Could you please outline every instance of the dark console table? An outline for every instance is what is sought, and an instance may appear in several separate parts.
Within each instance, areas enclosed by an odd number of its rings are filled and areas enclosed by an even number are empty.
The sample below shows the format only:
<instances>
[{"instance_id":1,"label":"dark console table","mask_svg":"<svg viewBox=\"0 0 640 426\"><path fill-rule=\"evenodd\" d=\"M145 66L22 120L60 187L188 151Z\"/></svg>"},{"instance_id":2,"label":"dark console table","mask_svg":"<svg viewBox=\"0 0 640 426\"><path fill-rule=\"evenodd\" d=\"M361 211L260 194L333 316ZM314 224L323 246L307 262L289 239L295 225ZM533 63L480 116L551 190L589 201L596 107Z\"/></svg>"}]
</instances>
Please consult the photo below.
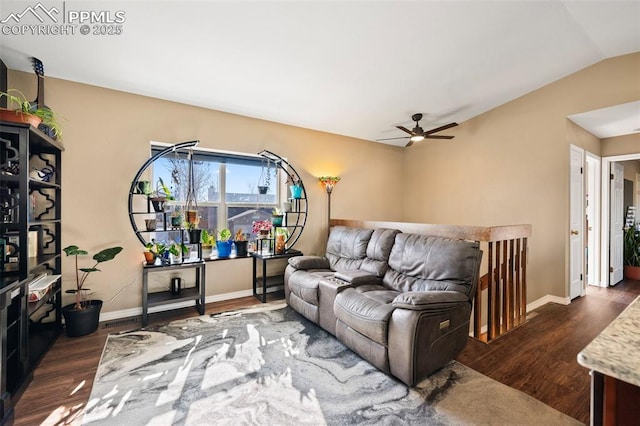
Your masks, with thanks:
<instances>
[{"instance_id":1,"label":"dark console table","mask_svg":"<svg viewBox=\"0 0 640 426\"><path fill-rule=\"evenodd\" d=\"M266 299L267 287L284 284L284 272L274 275L268 275L268 262L280 259L286 259L297 256L304 255L301 251L290 249L282 254L263 254L256 252L252 253L253 261L253 295L263 303L266 303ZM257 277L257 265L258 261L262 261L262 277Z\"/></svg>"},{"instance_id":2,"label":"dark console table","mask_svg":"<svg viewBox=\"0 0 640 426\"><path fill-rule=\"evenodd\" d=\"M143 304L142 325L146 326L148 322L148 309L155 306L194 300L196 301L196 308L202 316L205 310L205 262L201 260L196 261L165 265L143 265L143 272L142 303ZM148 293L148 274L151 272L164 272L185 269L195 269L195 286L183 288L177 293L172 293L170 290Z\"/></svg>"}]
</instances>

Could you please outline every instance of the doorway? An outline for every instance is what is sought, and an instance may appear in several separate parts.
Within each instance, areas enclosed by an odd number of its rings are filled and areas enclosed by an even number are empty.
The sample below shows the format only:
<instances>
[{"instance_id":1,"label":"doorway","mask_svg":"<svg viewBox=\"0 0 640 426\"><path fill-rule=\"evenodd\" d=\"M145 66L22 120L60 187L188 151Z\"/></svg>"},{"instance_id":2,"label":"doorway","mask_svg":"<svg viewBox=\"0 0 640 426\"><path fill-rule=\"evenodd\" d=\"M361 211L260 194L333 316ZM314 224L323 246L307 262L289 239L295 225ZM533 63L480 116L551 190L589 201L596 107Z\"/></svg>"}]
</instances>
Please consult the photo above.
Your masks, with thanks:
<instances>
[{"instance_id":1,"label":"doorway","mask_svg":"<svg viewBox=\"0 0 640 426\"><path fill-rule=\"evenodd\" d=\"M616 205L624 207L624 203L616 200L617 195L615 190L612 190L611 177L618 168L617 163L632 160L640 160L640 153L630 154L606 157L602 157L602 170L603 170L601 183L602 187L602 199L601 208L602 226L601 253L615 254L616 250L622 250L622 244L616 240L620 239L619 233L624 225L624 212L619 215L616 211L616 217L612 217L612 206ZM617 284L622 277L620 277L616 266L612 262L612 256L604 255L601 258L601 266L600 275L601 285L604 287ZM620 196L623 201L624 187L624 182L620 182L621 191Z\"/></svg>"}]
</instances>

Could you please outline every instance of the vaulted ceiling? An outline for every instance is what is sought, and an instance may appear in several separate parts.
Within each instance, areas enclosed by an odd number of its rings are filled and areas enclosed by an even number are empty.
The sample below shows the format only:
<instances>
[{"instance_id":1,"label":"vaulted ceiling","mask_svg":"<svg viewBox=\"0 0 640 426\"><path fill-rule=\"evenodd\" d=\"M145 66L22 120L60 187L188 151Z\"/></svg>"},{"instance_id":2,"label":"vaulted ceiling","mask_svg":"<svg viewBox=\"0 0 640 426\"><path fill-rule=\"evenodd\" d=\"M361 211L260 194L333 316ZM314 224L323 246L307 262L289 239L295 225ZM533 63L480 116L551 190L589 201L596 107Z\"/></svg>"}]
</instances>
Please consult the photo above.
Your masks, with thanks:
<instances>
[{"instance_id":1,"label":"vaulted ceiling","mask_svg":"<svg viewBox=\"0 0 640 426\"><path fill-rule=\"evenodd\" d=\"M309 2L229 1L43 2L57 23L76 25L75 35L19 35L3 33L0 39L0 55L10 69L30 71L29 57L36 56L45 63L45 75L368 140L404 136L394 125L412 127L411 114L422 111L425 117L421 123L425 130L453 121L461 122L604 59L640 50L640 1L546 1L313 1ZM72 21L74 8L103 13L103 19L126 18L121 24L122 34L101 35L81 33L79 20ZM26 2L3 1L0 14L4 27L38 21L30 11L24 15ZM406 139L385 142L404 146Z\"/></svg>"}]
</instances>

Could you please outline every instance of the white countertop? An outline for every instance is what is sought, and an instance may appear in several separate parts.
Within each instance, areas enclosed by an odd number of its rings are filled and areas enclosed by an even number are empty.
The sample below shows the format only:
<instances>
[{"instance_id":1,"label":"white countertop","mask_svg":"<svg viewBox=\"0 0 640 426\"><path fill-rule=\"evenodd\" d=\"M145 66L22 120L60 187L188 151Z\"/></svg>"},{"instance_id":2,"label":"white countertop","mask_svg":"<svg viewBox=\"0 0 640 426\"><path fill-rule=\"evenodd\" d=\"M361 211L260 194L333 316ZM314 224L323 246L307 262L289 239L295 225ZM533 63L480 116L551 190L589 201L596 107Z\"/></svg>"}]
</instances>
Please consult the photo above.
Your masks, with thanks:
<instances>
[{"instance_id":1,"label":"white countertop","mask_svg":"<svg viewBox=\"0 0 640 426\"><path fill-rule=\"evenodd\" d=\"M577 359L582 366L640 387L640 295L591 342L578 354Z\"/></svg>"}]
</instances>

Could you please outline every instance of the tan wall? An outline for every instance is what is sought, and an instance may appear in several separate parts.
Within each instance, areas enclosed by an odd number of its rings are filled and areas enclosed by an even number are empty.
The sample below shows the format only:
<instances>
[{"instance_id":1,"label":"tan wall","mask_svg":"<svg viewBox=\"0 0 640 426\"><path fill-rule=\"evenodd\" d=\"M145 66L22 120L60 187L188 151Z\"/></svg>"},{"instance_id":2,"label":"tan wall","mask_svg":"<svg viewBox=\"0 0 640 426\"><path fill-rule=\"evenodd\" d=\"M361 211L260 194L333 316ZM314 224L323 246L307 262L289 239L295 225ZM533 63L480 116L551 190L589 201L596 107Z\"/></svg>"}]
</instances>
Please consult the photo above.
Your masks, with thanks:
<instances>
[{"instance_id":1,"label":"tan wall","mask_svg":"<svg viewBox=\"0 0 640 426\"><path fill-rule=\"evenodd\" d=\"M405 221L477 225L532 224L533 234L530 243L528 300L532 301L548 294L564 297L569 295L567 273L569 213L568 181L569 173L569 143L567 137L567 116L640 99L640 54L635 53L603 61L472 119L451 130L457 137L450 141L433 140L417 144L406 150L405 159Z\"/></svg>"},{"instance_id":2,"label":"tan wall","mask_svg":"<svg viewBox=\"0 0 640 426\"><path fill-rule=\"evenodd\" d=\"M636 133L634 134L602 139L602 145L601 152L603 157L619 155L640 153L640 133Z\"/></svg>"},{"instance_id":3,"label":"tan wall","mask_svg":"<svg viewBox=\"0 0 640 426\"><path fill-rule=\"evenodd\" d=\"M567 118L567 143L580 147L593 154L600 156L601 148L601 142L599 138L573 122Z\"/></svg>"},{"instance_id":4,"label":"tan wall","mask_svg":"<svg viewBox=\"0 0 640 426\"><path fill-rule=\"evenodd\" d=\"M149 141L178 142L199 139L201 147L251 153L266 149L286 157L302 176L308 193L309 212L307 225L297 247L307 253L318 253L324 250L327 214L327 194L317 182L317 177L323 175L338 175L343 178L332 194L332 216L343 218L403 221L403 152L401 148L274 123L51 78L46 79L46 103L69 119L64 123L63 186L63 246L75 244L90 251L117 244L125 248L115 261L104 265L103 272L92 275L87 285L96 291L96 296L107 301L102 311L107 312L141 306L141 278L142 248L130 226L127 211L127 198L130 183L136 172L150 155ZM251 262L247 260L213 262L207 266L207 295L251 289ZM35 75L11 71L9 75L9 86L23 91L30 99L35 98ZM73 281L73 265L66 258L63 262L64 287L68 288ZM162 285L168 285L168 278L163 277ZM123 288L122 293L110 301Z\"/></svg>"}]
</instances>

